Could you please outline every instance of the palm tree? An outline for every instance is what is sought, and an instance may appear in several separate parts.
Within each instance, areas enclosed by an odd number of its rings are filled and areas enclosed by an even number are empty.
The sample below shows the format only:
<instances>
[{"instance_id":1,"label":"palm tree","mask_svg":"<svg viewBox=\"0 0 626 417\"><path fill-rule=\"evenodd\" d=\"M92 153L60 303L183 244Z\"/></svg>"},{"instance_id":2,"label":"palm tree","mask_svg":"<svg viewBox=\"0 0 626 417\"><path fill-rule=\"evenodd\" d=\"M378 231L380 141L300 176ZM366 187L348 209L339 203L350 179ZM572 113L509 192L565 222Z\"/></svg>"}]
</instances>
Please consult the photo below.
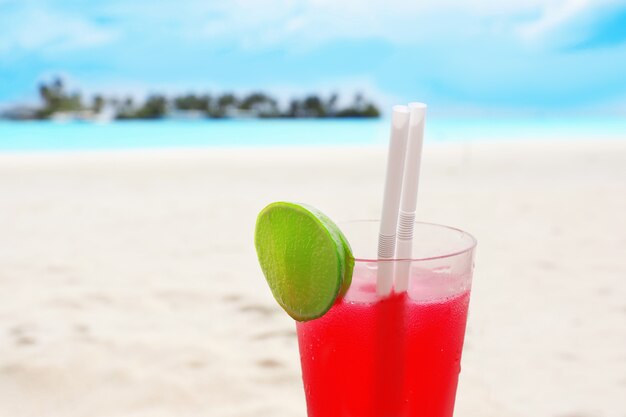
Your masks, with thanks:
<instances>
[{"instance_id":1,"label":"palm tree","mask_svg":"<svg viewBox=\"0 0 626 417\"><path fill-rule=\"evenodd\" d=\"M148 97L146 101L140 109L138 109L135 115L136 118L145 119L157 119L161 118L165 115L167 106L167 100L164 96L160 95L153 95Z\"/></svg>"},{"instance_id":2,"label":"palm tree","mask_svg":"<svg viewBox=\"0 0 626 417\"><path fill-rule=\"evenodd\" d=\"M326 113L324 106L321 99L315 95L310 95L304 99L303 105L304 111L306 117L314 117L316 118L325 117Z\"/></svg>"},{"instance_id":3,"label":"palm tree","mask_svg":"<svg viewBox=\"0 0 626 417\"><path fill-rule=\"evenodd\" d=\"M336 93L332 93L325 106L325 111L327 115L331 117L335 115L336 111L336 107L338 99L338 94Z\"/></svg>"},{"instance_id":4,"label":"palm tree","mask_svg":"<svg viewBox=\"0 0 626 417\"><path fill-rule=\"evenodd\" d=\"M275 117L279 115L277 101L264 93L256 92L245 97L239 105L239 109L246 111L249 111L260 117Z\"/></svg>"},{"instance_id":5,"label":"palm tree","mask_svg":"<svg viewBox=\"0 0 626 417\"><path fill-rule=\"evenodd\" d=\"M92 109L95 113L99 113L101 112L103 108L105 103L105 100L100 94L93 96Z\"/></svg>"},{"instance_id":6,"label":"palm tree","mask_svg":"<svg viewBox=\"0 0 626 417\"><path fill-rule=\"evenodd\" d=\"M57 112L66 111L78 111L83 109L81 97L79 93L67 94L62 79L57 77L48 85L42 82L39 86L39 92L44 104L42 108L37 113L38 117L42 118L46 118Z\"/></svg>"}]
</instances>

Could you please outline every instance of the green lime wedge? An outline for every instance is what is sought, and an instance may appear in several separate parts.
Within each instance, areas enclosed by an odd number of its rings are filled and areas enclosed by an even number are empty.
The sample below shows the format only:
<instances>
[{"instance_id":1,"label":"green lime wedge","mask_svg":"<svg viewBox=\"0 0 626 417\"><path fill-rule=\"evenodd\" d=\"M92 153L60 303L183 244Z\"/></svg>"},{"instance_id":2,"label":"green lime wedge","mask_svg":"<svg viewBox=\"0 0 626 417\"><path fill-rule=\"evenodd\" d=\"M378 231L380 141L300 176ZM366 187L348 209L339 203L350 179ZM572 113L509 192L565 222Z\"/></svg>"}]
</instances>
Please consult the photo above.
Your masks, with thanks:
<instances>
[{"instance_id":1,"label":"green lime wedge","mask_svg":"<svg viewBox=\"0 0 626 417\"><path fill-rule=\"evenodd\" d=\"M339 238L343 248L345 258L344 273L342 285L340 292L340 295L344 295L347 291L351 283L353 269L354 267L354 259L351 248L344 234L334 222L326 215L317 209L311 206L304 204L300 204L305 208L315 215L324 223L327 228L335 233Z\"/></svg>"},{"instance_id":2,"label":"green lime wedge","mask_svg":"<svg viewBox=\"0 0 626 417\"><path fill-rule=\"evenodd\" d=\"M277 202L269 205L262 210L257 219L255 234L255 244L260 265L274 297L289 315L300 322L319 318L331 308L339 294L345 292L350 283L354 261L348 242L337 226L326 216L314 208L297 203Z\"/></svg>"}]
</instances>

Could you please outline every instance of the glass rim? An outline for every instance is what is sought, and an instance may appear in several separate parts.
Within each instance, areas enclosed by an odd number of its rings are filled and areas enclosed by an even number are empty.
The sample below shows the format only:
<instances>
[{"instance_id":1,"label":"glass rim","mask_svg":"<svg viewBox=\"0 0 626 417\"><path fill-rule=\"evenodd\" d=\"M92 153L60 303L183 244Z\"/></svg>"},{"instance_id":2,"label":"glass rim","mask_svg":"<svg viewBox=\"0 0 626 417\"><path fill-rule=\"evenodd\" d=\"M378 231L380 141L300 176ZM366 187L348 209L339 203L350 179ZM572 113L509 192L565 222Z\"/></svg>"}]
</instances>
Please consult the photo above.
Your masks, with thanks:
<instances>
[{"instance_id":1,"label":"glass rim","mask_svg":"<svg viewBox=\"0 0 626 417\"><path fill-rule=\"evenodd\" d=\"M422 225L438 227L461 233L464 237L468 237L470 240L467 247L451 252L447 252L441 255L431 256L419 258L402 258L384 259L360 257L354 256L354 262L382 263L389 262L409 262L420 262L429 261L454 257L472 251L477 245L477 240L473 235L458 228L435 223L418 221L414 221L414 225ZM361 223L379 223L380 219L355 219L353 220L346 220L337 222L337 225L341 228L342 225Z\"/></svg>"}]
</instances>

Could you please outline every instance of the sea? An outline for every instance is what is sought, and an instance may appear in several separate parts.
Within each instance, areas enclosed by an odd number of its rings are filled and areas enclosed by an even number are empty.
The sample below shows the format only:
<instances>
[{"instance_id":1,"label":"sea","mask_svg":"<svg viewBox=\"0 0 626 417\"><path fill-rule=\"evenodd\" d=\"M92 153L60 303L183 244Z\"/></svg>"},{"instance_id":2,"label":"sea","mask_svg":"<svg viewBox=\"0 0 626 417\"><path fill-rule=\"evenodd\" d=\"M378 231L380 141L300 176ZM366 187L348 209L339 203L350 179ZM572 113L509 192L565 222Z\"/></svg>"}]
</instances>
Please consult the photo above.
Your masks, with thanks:
<instances>
[{"instance_id":1,"label":"sea","mask_svg":"<svg viewBox=\"0 0 626 417\"><path fill-rule=\"evenodd\" d=\"M308 119L274 120L261 119L197 120L124 121L101 123L82 121L10 121L0 120L0 152L58 151L123 149L211 147L338 146L383 146L387 143L390 126L389 120L384 119ZM626 117L622 118L516 119L433 119L426 122L425 142L510 141L556 140L560 141L583 140L626 140Z\"/></svg>"}]
</instances>

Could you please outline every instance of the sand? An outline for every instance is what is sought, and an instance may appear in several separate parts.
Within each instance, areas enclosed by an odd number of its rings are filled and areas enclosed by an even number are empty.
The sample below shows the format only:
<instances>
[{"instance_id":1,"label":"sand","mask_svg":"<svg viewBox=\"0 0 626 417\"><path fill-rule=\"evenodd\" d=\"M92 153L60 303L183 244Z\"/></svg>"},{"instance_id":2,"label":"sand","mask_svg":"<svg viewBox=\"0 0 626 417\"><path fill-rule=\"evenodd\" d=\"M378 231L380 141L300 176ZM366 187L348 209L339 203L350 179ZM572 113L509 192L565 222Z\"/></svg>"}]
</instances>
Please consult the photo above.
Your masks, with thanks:
<instances>
[{"instance_id":1,"label":"sand","mask_svg":"<svg viewBox=\"0 0 626 417\"><path fill-rule=\"evenodd\" d=\"M0 417L44 416L135 417L142 416L305 417L305 409L293 321L276 306L257 266L252 243L254 217L265 204L278 199L312 203L337 220L378 216L386 151L382 148L284 148L235 150L221 149L0 155L0 402ZM626 417L626 141L590 141L586 142L427 144L419 202L419 219L456 226L472 232L479 240L472 300L455 415L462 417Z\"/></svg>"}]
</instances>

